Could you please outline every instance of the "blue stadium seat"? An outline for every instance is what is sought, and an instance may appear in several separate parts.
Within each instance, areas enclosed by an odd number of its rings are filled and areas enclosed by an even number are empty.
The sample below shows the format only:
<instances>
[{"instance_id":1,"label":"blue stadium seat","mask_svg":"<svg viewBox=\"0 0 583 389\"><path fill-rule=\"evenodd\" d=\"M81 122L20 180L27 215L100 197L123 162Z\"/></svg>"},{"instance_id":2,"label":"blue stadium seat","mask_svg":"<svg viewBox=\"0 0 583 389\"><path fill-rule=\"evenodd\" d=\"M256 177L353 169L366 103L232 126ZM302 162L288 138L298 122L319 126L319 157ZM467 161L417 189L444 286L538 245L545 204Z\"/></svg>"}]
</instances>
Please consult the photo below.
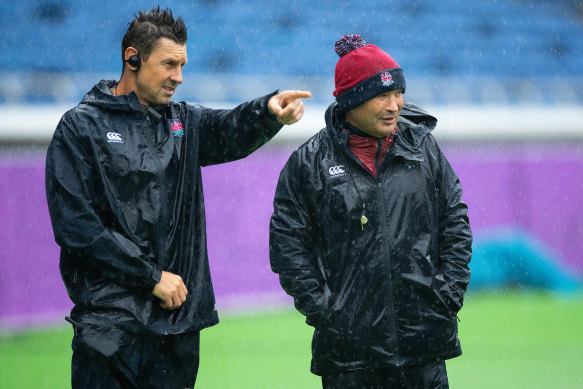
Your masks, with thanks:
<instances>
[{"instance_id":1,"label":"blue stadium seat","mask_svg":"<svg viewBox=\"0 0 583 389\"><path fill-rule=\"evenodd\" d=\"M235 73L249 75L330 76L337 59L332 44L344 33L359 33L370 43L374 43L391 53L411 76L453 76L538 77L542 76L583 77L583 23L571 15L569 1L533 5L529 2L502 1L460 2L456 0L433 1L423 0L413 3L375 0L347 2L296 0L292 9L285 9L278 5L256 0L200 0L195 2L172 5L174 12L182 16L189 28L189 72L205 74ZM118 74L120 70L120 43L128 22L138 10L138 5L130 1L103 0L98 2L86 0L29 0L25 2L0 2L0 28L5 38L0 43L0 72L64 72Z\"/></svg>"}]
</instances>

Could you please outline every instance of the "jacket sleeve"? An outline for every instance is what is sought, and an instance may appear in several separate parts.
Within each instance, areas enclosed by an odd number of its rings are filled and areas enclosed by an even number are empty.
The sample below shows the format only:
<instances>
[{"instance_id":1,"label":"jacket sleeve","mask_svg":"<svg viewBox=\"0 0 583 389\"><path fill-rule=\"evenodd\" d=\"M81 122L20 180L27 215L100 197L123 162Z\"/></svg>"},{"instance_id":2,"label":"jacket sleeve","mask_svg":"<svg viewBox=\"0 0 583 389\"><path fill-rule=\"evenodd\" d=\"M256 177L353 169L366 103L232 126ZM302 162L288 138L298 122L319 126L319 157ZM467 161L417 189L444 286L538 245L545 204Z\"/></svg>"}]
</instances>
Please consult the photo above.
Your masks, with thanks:
<instances>
[{"instance_id":1,"label":"jacket sleeve","mask_svg":"<svg viewBox=\"0 0 583 389\"><path fill-rule=\"evenodd\" d=\"M268 141L284 126L277 121L275 116L268 111L267 104L270 98L278 92L274 93L265 96L242 104L231 110L204 108L201 120L200 137L200 147L199 152L201 165L205 166L233 161L246 157Z\"/></svg>"},{"instance_id":2,"label":"jacket sleeve","mask_svg":"<svg viewBox=\"0 0 583 389\"><path fill-rule=\"evenodd\" d=\"M461 309L465 292L470 281L470 270L468 265L472 255L472 234L467 213L468 208L462 199L462 189L459 179L443 153L437 147L439 168L437 179L439 201L438 210L439 217L438 232L438 241L440 257L439 266L445 280L450 290L456 310Z\"/></svg>"},{"instance_id":3,"label":"jacket sleeve","mask_svg":"<svg viewBox=\"0 0 583 389\"><path fill-rule=\"evenodd\" d=\"M89 142L84 143L66 118L67 113L59 123L47 152L45 178L47 199L55 240L67 254L66 257L76 261L81 265L92 267L112 281L125 287L151 289L160 281L161 271L158 266L147 258L136 244L120 233L106 227L97 214L95 201L99 188L95 181Z\"/></svg>"},{"instance_id":4,"label":"jacket sleeve","mask_svg":"<svg viewBox=\"0 0 583 389\"><path fill-rule=\"evenodd\" d=\"M306 324L317 326L324 314L324 305L323 301L325 281L317 261L317 257L314 249L312 224L306 198L302 196L308 188L303 183L298 162L298 153L294 152L282 171L278 182L274 200L274 210L270 224L270 262L273 271L279 274L280 283L287 294L294 298L295 307L306 316Z\"/></svg>"}]
</instances>

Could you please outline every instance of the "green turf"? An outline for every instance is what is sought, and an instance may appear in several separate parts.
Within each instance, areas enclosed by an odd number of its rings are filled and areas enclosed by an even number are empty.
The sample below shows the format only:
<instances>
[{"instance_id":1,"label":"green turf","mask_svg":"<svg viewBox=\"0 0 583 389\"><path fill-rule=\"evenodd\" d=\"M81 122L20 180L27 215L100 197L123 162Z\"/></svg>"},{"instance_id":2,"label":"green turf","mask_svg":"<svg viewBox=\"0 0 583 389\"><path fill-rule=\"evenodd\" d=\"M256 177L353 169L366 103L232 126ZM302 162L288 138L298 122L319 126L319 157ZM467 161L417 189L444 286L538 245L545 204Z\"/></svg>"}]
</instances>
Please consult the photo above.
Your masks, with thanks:
<instances>
[{"instance_id":1,"label":"green turf","mask_svg":"<svg viewBox=\"0 0 583 389\"><path fill-rule=\"evenodd\" d=\"M460 334L464 355L447 362L451 388L583 388L583 295L566 298L546 294L510 293L470 294L460 315ZM242 316L223 315L220 325L203 331L201 339L201 361L197 388L321 388L319 378L309 374L311 329L305 325L301 316L292 311ZM0 388L69 388L70 339L73 334L69 327L53 329L8 336L0 336Z\"/></svg>"},{"instance_id":2,"label":"green turf","mask_svg":"<svg viewBox=\"0 0 583 389\"><path fill-rule=\"evenodd\" d=\"M10 389L47 388L65 388L70 387L70 345L72 334L70 327L61 327L61 328L21 334L13 336L0 336L0 388Z\"/></svg>"},{"instance_id":3,"label":"green turf","mask_svg":"<svg viewBox=\"0 0 583 389\"><path fill-rule=\"evenodd\" d=\"M464 356L447 362L452 388L485 388L583 388L583 296L558 297L553 295L520 293L490 295L469 295L460 316L460 335Z\"/></svg>"}]
</instances>

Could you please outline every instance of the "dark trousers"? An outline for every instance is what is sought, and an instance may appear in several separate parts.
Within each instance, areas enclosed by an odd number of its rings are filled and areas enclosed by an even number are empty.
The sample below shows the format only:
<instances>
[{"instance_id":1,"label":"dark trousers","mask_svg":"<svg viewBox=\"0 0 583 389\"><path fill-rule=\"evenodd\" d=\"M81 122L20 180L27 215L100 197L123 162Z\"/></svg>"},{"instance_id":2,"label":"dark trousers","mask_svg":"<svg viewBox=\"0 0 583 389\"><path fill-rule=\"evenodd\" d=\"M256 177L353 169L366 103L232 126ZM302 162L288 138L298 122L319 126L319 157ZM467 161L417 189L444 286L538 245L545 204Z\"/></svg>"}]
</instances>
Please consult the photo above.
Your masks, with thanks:
<instances>
[{"instance_id":1,"label":"dark trousers","mask_svg":"<svg viewBox=\"0 0 583 389\"><path fill-rule=\"evenodd\" d=\"M449 388L445 362L442 361L434 363L414 366L394 367L384 367L380 368L350 371L332 375L322 376L323 389L391 389L395 388L404 389L445 389Z\"/></svg>"},{"instance_id":2,"label":"dark trousers","mask_svg":"<svg viewBox=\"0 0 583 389\"><path fill-rule=\"evenodd\" d=\"M71 382L73 389L98 388L110 389L143 388L193 388L195 383L198 370L200 336L199 332L176 335L148 335L128 333L117 330L105 330L105 334L100 339L95 332L85 336L77 336L77 328L72 345L73 350Z\"/></svg>"}]
</instances>

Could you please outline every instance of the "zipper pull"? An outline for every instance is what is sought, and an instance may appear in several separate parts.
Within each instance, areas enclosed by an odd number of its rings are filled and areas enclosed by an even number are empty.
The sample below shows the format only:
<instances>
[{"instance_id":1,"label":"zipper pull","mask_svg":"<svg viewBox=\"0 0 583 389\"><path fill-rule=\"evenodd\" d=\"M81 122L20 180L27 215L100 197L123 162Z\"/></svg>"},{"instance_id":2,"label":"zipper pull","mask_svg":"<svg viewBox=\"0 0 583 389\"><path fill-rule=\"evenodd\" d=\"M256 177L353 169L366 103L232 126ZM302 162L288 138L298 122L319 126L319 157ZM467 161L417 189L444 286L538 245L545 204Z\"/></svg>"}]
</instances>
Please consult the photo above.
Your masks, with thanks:
<instances>
[{"instance_id":1,"label":"zipper pull","mask_svg":"<svg viewBox=\"0 0 583 389\"><path fill-rule=\"evenodd\" d=\"M368 221L367 217L365 215L365 203L363 203L363 205L361 217L360 221L361 223L361 229L364 230L364 223L365 225Z\"/></svg>"}]
</instances>

